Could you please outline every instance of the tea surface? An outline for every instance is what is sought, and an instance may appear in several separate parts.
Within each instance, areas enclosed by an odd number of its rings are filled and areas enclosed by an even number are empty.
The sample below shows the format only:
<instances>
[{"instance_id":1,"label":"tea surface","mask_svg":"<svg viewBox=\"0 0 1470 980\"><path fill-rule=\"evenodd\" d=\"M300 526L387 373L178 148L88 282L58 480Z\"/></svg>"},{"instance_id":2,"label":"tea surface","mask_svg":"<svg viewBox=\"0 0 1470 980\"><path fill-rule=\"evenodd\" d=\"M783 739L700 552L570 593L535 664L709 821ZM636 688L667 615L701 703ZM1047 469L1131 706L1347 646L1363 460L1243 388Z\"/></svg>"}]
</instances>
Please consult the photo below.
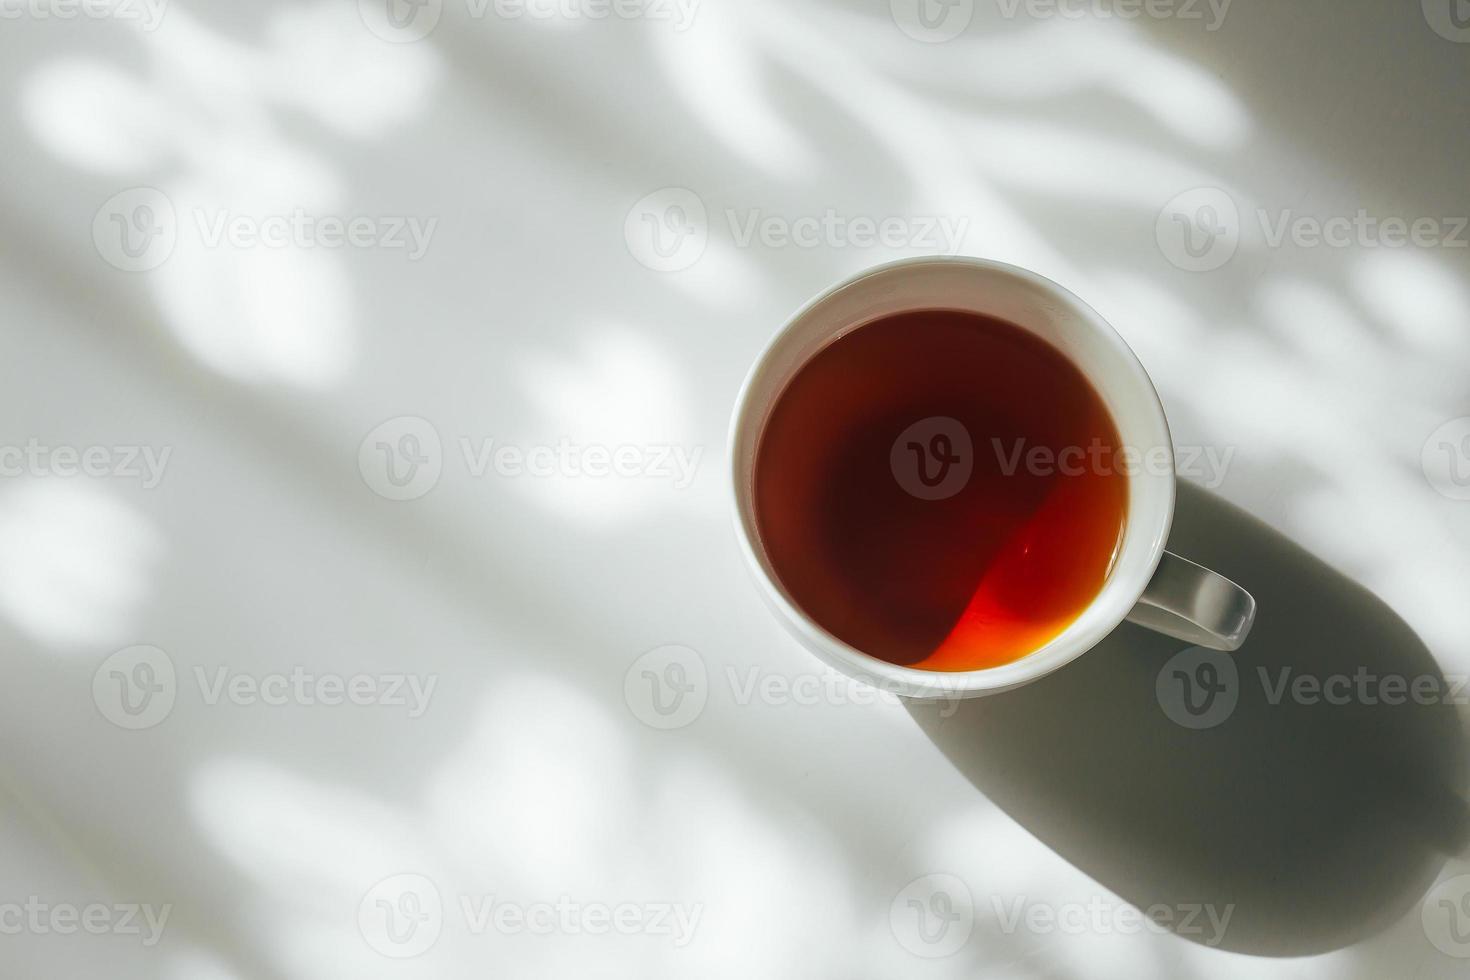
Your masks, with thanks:
<instances>
[{"instance_id":1,"label":"tea surface","mask_svg":"<svg viewBox=\"0 0 1470 980\"><path fill-rule=\"evenodd\" d=\"M831 343L801 369L780 395L760 439L753 479L756 522L761 542L785 590L803 611L840 640L889 662L940 671L972 670L1014 662L1058 635L1091 603L1106 581L1121 537L1128 500L1127 477L1118 465L1121 440L1107 408L1081 372L1048 343L1005 321L957 311L919 311L890 316L860 327Z\"/></svg>"}]
</instances>

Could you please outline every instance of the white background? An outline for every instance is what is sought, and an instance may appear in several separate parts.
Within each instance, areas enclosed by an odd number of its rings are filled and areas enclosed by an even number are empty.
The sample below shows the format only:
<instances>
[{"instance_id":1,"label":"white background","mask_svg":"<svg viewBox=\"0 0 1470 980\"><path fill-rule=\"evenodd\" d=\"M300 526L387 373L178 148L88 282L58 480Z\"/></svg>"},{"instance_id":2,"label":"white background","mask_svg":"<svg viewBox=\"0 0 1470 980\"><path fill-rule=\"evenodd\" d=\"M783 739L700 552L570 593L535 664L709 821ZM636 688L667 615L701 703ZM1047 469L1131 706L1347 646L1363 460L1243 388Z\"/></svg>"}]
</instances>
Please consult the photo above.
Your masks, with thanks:
<instances>
[{"instance_id":1,"label":"white background","mask_svg":"<svg viewBox=\"0 0 1470 980\"><path fill-rule=\"evenodd\" d=\"M999 761L984 739L955 748L897 704L853 705L841 684L811 704L741 693L748 677L826 677L762 608L735 550L722 482L725 426L741 377L772 332L808 296L864 266L937 248L872 246L840 234L809 247L737 235L748 219L936 217L964 224L957 251L1021 263L1066 284L1113 321L1157 380L1179 444L1234 453L1216 495L1267 525L1219 537L1300 546L1324 564L1237 560L1236 575L1262 598L1262 629L1348 673L1365 662L1332 633L1371 606L1381 631L1351 629L1381 666L1405 650L1448 677L1470 670L1470 504L1434 489L1469 458L1430 435L1470 411L1470 248L1431 246L1270 244L1259 217L1446 219L1465 214L1470 49L1441 2L1239 0L1223 13L1181 2L1129 20L1096 8L958 1L926 32L912 4L702 0L692 17L507 16L452 0L420 10L421 41L394 34L372 3L174 1L155 26L114 14L63 19L54 4L3 6L0 444L169 449L160 485L32 467L0 480L1 902L171 904L163 941L25 930L0 937L0 955L14 975L210 978L517 977L1455 977L1466 965L1431 943L1434 880L1463 874L1464 734L1454 714L1281 708L1282 739L1172 726L1153 698L1155 674L1174 651L1133 633L1066 670L1035 702L965 706L976 732L1014 733L1032 717L1086 720L1063 740L1048 720ZM459 911L460 897L701 907L692 943L665 936L474 935ZM436 220L427 249L206 244L195 217L294 213ZM264 677L300 668L316 676L416 674L437 684L421 717L393 705L207 703L194 671ZM695 478L471 473L461 448L493 444L670 447L701 453ZM1199 935L1004 926L1015 903L1059 910L1234 903L1237 928L1215 949ZM383 957L359 926L359 905L380 880L424 874L444 899L442 935L417 959ZM93 677L112 653L144 643L175 668L172 710L140 731L114 725L93 697ZM690 648L704 669L703 711L669 731L644 724L635 660L667 644ZM386 500L368 433L404 415L425 420L440 441L438 482L415 500ZM909 882L936 873L971 897L974 927L947 957L914 956L904 920ZM143 272L117 268L107 201L141 186L162 192L177 240ZM1191 272L1173 234L1221 195L1236 211L1237 250ZM673 202L696 244L663 262L642 234ZM1429 781L1442 833L1406 828L1424 808L1387 772ZM1080 685L1109 657L1117 690Z\"/></svg>"}]
</instances>

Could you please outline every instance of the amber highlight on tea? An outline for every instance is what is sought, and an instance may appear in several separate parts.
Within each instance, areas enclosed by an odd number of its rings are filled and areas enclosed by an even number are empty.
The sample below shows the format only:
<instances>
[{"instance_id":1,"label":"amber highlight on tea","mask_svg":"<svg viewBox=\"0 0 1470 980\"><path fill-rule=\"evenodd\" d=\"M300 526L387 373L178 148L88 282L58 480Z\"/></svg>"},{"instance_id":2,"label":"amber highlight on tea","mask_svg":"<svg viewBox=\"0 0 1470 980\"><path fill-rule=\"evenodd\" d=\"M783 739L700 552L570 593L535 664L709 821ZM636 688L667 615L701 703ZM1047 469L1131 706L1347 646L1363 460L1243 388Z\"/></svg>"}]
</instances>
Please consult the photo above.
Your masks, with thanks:
<instances>
[{"instance_id":1,"label":"amber highlight on tea","mask_svg":"<svg viewBox=\"0 0 1470 980\"><path fill-rule=\"evenodd\" d=\"M1122 446L1115 422L1085 376L1053 346L1011 323L966 312L934 310L895 314L862 326L833 341L801 368L776 401L759 441L753 477L756 522L761 544L786 592L806 614L847 644L889 662L938 671L965 671L1018 661L1059 634L1091 603L1106 581L1121 539L1128 501L1127 476L1117 466L1096 464L1117 459ZM1028 464L1048 459L1039 446L1066 466Z\"/></svg>"}]
</instances>

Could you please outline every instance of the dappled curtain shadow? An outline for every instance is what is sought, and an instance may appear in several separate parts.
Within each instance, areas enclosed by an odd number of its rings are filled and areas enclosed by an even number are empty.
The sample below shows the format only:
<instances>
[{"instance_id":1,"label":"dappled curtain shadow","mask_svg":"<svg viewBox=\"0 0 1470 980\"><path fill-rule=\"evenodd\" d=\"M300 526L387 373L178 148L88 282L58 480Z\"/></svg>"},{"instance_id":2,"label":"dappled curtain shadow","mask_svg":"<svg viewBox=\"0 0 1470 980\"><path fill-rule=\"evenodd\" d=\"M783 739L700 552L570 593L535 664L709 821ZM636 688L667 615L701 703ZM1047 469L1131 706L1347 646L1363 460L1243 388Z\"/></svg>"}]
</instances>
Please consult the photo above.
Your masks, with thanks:
<instances>
[{"instance_id":1,"label":"dappled curtain shadow","mask_svg":"<svg viewBox=\"0 0 1470 980\"><path fill-rule=\"evenodd\" d=\"M4 131L37 191L7 195L5 247L12 272L56 303L57 325L84 337L106 369L137 381L180 428L181 458L201 477L144 510L170 544L145 619L114 644L137 643L141 633L171 645L181 665L294 659L341 670L408 664L445 675L448 691L427 720L311 714L211 716L188 728L199 738L120 742L80 706L91 777L112 796L104 815L43 754L13 760L13 769L60 805L81 849L134 886L139 880L184 898L178 922L256 975L320 975L328 954L277 948L315 928L277 900L295 880L253 868L293 842L243 832L256 849L230 850L218 810L180 805L202 786L225 791L221 810L331 782L344 824L379 806L418 815L427 770L451 752L472 768L481 695L531 662L637 731L619 701L624 668L639 651L678 638L698 646L713 668L757 666L774 673L814 669L741 587L742 570L721 509L717 457L734 389L755 352L793 306L838 277L902 250L737 248L722 223L724 211L960 214L971 220L963 251L1020 261L1063 280L1103 310L1137 346L1168 400L1180 441L1240 446L1239 476L1224 489L1282 525L1308 524L1359 568L1394 577L1401 595L1436 546L1434 583L1458 582L1453 526L1436 514L1366 528L1365 515L1425 491L1393 435L1363 421L1364 406L1413 426L1437 412L1426 376L1456 364L1457 286L1421 335L1395 330L1415 276L1362 277L1357 263L1328 255L1246 255L1212 278L1191 277L1167 265L1153 241L1156 212L1177 189L1241 183L1299 151L1296 116L1272 116L1282 84L1251 87L1267 49L1219 53L1202 38L1148 39L1142 27L981 23L947 46L919 45L897 32L884 6L708 3L699 40L669 36L665 25L591 24L551 33L534 24L468 20L457 4L418 52L384 49L345 73L302 37L343 40L325 29L270 34L257 16L220 1L179 4L209 43L161 47L211 80L209 50L254 66L258 90L242 102L224 99L228 138L234 126L260 127L236 149L248 163L268 159L278 143L311 150L288 158L269 205L370 206L444 217L434 251L413 268L356 254L297 267L341 316L307 317L280 344L215 347L258 321L173 271L183 302L160 303L160 286L101 269L87 233L93 211L120 183L154 179L153 165L92 173L57 166L18 109ZM1202 734L1164 723L1152 698L1152 678L1171 650L1124 629L1106 646L1031 691L966 707L949 729L981 735L992 755L951 748L960 769L1060 854L1130 902L1236 900L1241 907L1228 942L1263 952L1335 948L1406 906L1456 839L1456 734L1440 709L1381 714L1282 707L1259 717L1246 699L1229 723ZM880 919L933 837L931 799L961 804L943 764L894 741L913 737L879 711L729 706L662 740L639 731L640 793L681 772L688 752L762 808L827 826L865 966L903 975ZM405 507L372 498L353 468L358 439L383 417L421 412L446 434L551 440L587 427L606 441L646 438L646 414L708 449L698 487L677 505L625 486L607 500L447 477L433 496ZM1320 669L1316 619L1274 619L1304 600L1284 587L1297 578L1343 625L1361 663L1434 668L1402 622L1296 549L1239 520L1243 541L1217 540L1180 517L1180 548L1248 581L1263 599L1263 628L1302 643L1278 662ZM688 184L707 199L714 226L709 254L694 269L660 275L637 265L620 233L629 204L663 185ZM603 388L646 388L644 367L696 379L626 412L556 397L558 384L605 403ZM153 48L109 44L110 34L68 35L76 50L147 76ZM34 694L69 690L23 674L14 735L43 717ZM1373 196L1378 177L1321 147L1313 166L1350 176L1363 197ZM91 387L14 387L17 404L65 395L110 407ZM1188 971L1153 947L1117 962L1161 977ZM352 342L307 357L300 345L334 320ZM17 53L3 73L18 89L51 45ZM1283 44L1291 34L1263 7L1235 10ZM385 69L386 59L433 62L435 85ZM1425 603L1416 618L1449 625L1435 636L1455 638L1450 606ZM38 340L26 350L67 378L72 362ZM192 105L209 96L174 78L155 87ZM180 355L156 328L172 319L207 331L178 334ZM679 798L657 797L648 812L661 822L681 814ZM219 762L244 751L279 780ZM1016 859L1034 867L1053 857L1017 838ZM801 864L773 830L780 871ZM270 382L309 380L299 401ZM198 367L239 368L229 387ZM1020 944L995 936L988 952L1003 958ZM277 263L248 280L270 293Z\"/></svg>"}]
</instances>

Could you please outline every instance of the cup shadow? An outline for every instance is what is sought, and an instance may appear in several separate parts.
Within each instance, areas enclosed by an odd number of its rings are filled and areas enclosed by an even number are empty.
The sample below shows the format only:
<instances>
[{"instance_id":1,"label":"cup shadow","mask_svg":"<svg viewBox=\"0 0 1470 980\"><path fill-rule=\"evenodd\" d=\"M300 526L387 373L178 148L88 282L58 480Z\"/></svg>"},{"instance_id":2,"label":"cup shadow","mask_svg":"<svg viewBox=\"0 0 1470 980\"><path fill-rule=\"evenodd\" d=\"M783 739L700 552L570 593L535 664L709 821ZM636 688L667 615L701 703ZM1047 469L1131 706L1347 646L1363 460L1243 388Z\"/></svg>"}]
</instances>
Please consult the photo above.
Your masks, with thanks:
<instances>
[{"instance_id":1,"label":"cup shadow","mask_svg":"<svg viewBox=\"0 0 1470 980\"><path fill-rule=\"evenodd\" d=\"M1452 690L1431 654L1408 626L1381 601L1267 526L1208 492L1182 484L1169 547L1228 576L1252 591L1260 604L1254 632L1234 657L1233 710L1214 708L1196 729L1172 721L1164 703L1187 683L1169 662L1188 646L1126 623L1077 662L1023 689L957 704L909 703L913 717L972 784L1040 840L1124 900L1141 907L1210 904L1235 908L1220 947L1259 955L1302 955L1339 949L1396 921L1429 889L1446 858L1465 847L1470 831L1465 800L1464 735L1454 706L1441 699ZM1346 704L1291 694L1299 676L1355 680ZM1421 697L1402 699L1396 688L1379 688L1377 678L1421 678ZM1360 697L1357 677L1364 670L1370 697ZM1332 701L1344 701L1342 682L1331 688ZM1440 701L1423 695L1432 683Z\"/></svg>"}]
</instances>

